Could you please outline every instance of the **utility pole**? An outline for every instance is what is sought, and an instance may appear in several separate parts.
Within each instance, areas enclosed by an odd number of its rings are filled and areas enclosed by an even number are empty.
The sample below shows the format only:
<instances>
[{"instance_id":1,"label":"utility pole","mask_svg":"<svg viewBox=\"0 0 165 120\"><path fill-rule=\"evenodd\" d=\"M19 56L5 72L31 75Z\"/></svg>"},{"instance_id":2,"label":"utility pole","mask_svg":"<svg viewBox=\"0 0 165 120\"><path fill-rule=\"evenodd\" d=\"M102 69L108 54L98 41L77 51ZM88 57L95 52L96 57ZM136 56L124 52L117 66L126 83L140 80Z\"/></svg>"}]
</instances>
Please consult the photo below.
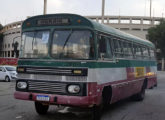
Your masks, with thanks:
<instances>
[{"instance_id":1,"label":"utility pole","mask_svg":"<svg viewBox=\"0 0 165 120\"><path fill-rule=\"evenodd\" d=\"M44 15L47 14L47 0L44 0L44 9L43 13Z\"/></svg>"},{"instance_id":2,"label":"utility pole","mask_svg":"<svg viewBox=\"0 0 165 120\"><path fill-rule=\"evenodd\" d=\"M150 19L152 15L152 0L150 0Z\"/></svg>"},{"instance_id":3,"label":"utility pole","mask_svg":"<svg viewBox=\"0 0 165 120\"><path fill-rule=\"evenodd\" d=\"M104 23L104 14L105 4L105 0L102 0L102 23Z\"/></svg>"}]
</instances>

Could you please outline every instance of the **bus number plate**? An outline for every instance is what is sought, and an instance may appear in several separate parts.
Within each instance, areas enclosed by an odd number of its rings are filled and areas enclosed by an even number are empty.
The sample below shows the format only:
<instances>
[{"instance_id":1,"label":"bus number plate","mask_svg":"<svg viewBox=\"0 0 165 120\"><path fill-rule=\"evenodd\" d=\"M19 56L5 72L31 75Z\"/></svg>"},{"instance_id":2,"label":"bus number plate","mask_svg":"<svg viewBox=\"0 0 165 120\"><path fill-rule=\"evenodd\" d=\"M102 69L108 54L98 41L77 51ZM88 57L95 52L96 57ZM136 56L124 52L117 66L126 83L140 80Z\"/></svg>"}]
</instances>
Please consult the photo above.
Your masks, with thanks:
<instances>
[{"instance_id":1,"label":"bus number plate","mask_svg":"<svg viewBox=\"0 0 165 120\"><path fill-rule=\"evenodd\" d=\"M36 100L41 101L49 101L50 99L50 97L45 95L37 95Z\"/></svg>"}]
</instances>

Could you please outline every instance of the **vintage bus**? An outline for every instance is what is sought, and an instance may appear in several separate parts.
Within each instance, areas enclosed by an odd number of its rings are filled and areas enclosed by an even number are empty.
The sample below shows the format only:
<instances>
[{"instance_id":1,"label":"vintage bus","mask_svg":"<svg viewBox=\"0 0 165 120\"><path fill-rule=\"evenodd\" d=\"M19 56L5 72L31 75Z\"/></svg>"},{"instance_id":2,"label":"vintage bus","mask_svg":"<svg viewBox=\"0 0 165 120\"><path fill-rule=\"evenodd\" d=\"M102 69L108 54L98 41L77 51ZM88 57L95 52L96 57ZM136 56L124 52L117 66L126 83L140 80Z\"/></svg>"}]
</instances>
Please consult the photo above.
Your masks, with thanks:
<instances>
[{"instance_id":1,"label":"vintage bus","mask_svg":"<svg viewBox=\"0 0 165 120\"><path fill-rule=\"evenodd\" d=\"M145 89L157 85L156 71L157 71L155 55L155 46L150 42L131 35L127 34L115 29L96 22L81 16L73 14L54 14L52 15L42 15L29 18L23 22L22 29L22 48L18 62L17 73L18 71L18 79L16 82L16 90L14 94L16 99L34 101L37 113L42 114L46 114L50 105L58 105L71 106L83 108L91 108L93 119L99 119L99 111L102 105L106 105L114 103L124 98L131 97L135 100L144 100Z\"/></svg>"}]
</instances>

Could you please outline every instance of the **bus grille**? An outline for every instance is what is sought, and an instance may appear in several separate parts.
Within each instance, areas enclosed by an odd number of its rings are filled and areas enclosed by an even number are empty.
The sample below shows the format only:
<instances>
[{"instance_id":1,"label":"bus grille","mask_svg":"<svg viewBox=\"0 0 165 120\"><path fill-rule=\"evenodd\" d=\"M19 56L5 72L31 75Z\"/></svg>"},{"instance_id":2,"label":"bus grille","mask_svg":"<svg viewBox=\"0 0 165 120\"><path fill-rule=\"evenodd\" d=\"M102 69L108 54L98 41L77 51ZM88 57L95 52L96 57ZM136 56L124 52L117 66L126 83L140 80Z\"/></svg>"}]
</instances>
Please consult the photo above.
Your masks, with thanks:
<instances>
[{"instance_id":1,"label":"bus grille","mask_svg":"<svg viewBox=\"0 0 165 120\"><path fill-rule=\"evenodd\" d=\"M29 92L46 93L55 93L66 94L66 88L67 84L65 83L50 82L46 81L47 82L41 81L28 81L28 86L29 84L28 89Z\"/></svg>"},{"instance_id":2,"label":"bus grille","mask_svg":"<svg viewBox=\"0 0 165 120\"><path fill-rule=\"evenodd\" d=\"M87 77L85 76L66 76L66 81L70 81L79 82L86 82L87 81Z\"/></svg>"}]
</instances>

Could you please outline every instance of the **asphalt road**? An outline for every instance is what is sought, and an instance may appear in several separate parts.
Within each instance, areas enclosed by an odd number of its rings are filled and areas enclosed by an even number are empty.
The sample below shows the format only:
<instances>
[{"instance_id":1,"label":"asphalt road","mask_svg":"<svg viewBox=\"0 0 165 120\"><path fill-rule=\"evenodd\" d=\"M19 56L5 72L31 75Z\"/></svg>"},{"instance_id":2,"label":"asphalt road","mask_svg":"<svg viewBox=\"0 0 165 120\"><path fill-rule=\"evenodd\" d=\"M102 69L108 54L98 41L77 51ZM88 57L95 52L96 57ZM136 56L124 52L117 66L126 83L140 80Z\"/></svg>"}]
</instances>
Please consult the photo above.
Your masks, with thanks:
<instances>
[{"instance_id":1,"label":"asphalt road","mask_svg":"<svg viewBox=\"0 0 165 120\"><path fill-rule=\"evenodd\" d=\"M5 82L0 82L0 120L89 120L91 115L87 112L80 111L74 108L62 107L51 106L49 110L47 115L43 116L39 116L35 111L34 104L33 102L27 101L18 100L14 99L13 94L15 90L15 82L9 82L11 83ZM109 107L108 109L103 111L102 114L102 119L100 120L165 120L165 72L158 72L158 87L154 88L155 89L150 89L146 91L146 96L143 102L136 102L132 101L129 99L124 100L110 106Z\"/></svg>"}]
</instances>

